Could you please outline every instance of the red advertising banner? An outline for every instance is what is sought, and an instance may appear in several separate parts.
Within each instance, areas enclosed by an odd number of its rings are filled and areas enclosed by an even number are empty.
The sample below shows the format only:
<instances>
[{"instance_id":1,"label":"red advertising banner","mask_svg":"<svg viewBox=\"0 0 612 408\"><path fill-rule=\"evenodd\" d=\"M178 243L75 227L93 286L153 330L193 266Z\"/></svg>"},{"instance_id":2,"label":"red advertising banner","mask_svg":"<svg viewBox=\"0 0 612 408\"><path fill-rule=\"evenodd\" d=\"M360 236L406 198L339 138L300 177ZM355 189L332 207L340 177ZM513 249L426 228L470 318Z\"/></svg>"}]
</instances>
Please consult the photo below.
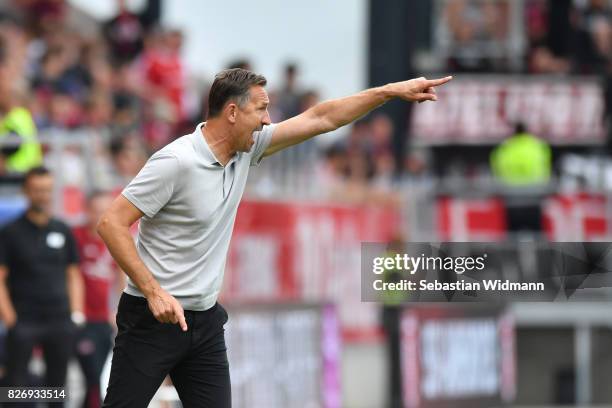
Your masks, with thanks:
<instances>
[{"instance_id":1,"label":"red advertising banner","mask_svg":"<svg viewBox=\"0 0 612 408\"><path fill-rule=\"evenodd\" d=\"M542 216L543 230L551 241L593 241L608 240L611 230L609 209L604 196L595 194L563 194L547 198L542 204ZM467 199L446 197L438 199L437 206L437 216L438 235L442 241L497 241L506 239L506 214L503 200L498 198Z\"/></svg>"},{"instance_id":2,"label":"red advertising banner","mask_svg":"<svg viewBox=\"0 0 612 408\"><path fill-rule=\"evenodd\" d=\"M361 208L333 205L255 201L244 201L239 208L227 264L224 289L222 295L225 300L235 302L272 301L295 302L332 302L337 304L340 322L345 340L367 340L379 336L379 304L361 302L360 259L361 243L365 241L388 242L400 229L400 215L396 210L370 207Z\"/></svg>"},{"instance_id":3,"label":"red advertising banner","mask_svg":"<svg viewBox=\"0 0 612 408\"><path fill-rule=\"evenodd\" d=\"M495 198L473 199L465 199L444 197L439 199L437 203L437 223L440 240L445 241L495 241L504 239L506 234L506 225L505 210L503 201Z\"/></svg>"},{"instance_id":4,"label":"red advertising banner","mask_svg":"<svg viewBox=\"0 0 612 408\"><path fill-rule=\"evenodd\" d=\"M544 203L543 222L550 239L556 241L608 241L611 231L609 207L605 196L597 194L568 194L551 197Z\"/></svg>"},{"instance_id":5,"label":"red advertising banner","mask_svg":"<svg viewBox=\"0 0 612 408\"><path fill-rule=\"evenodd\" d=\"M553 144L561 145L584 144L599 144L604 142L603 114L604 110L603 90L599 82L592 78L565 78L502 77L485 75L481 76L458 77L446 86L439 89L438 102L430 104L420 104L414 107L412 122L412 134L419 143L427 145L454 144L496 144L512 134L515 123L523 121L529 131Z\"/></svg>"}]
</instances>

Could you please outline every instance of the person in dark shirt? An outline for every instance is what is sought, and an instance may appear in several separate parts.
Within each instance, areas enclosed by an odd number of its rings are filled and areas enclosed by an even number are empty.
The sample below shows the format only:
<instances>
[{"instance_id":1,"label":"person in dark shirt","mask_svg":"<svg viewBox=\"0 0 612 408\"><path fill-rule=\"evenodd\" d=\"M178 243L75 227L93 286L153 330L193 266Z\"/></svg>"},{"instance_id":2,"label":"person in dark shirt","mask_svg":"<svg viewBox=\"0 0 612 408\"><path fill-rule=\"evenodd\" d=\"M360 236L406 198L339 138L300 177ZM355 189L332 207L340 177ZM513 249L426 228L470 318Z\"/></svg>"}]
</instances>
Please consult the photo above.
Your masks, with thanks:
<instances>
[{"instance_id":1,"label":"person in dark shirt","mask_svg":"<svg viewBox=\"0 0 612 408\"><path fill-rule=\"evenodd\" d=\"M129 10L125 0L117 0L117 5L119 10L117 15L103 25L103 33L110 47L111 55L114 63L119 64L132 62L135 57L140 54L143 48L143 44L146 33L159 23L161 14L161 0L147 0L144 9L141 13L134 13Z\"/></svg>"},{"instance_id":2,"label":"person in dark shirt","mask_svg":"<svg viewBox=\"0 0 612 408\"><path fill-rule=\"evenodd\" d=\"M40 346L43 351L46 370L43 386L61 387L65 385L68 361L73 352L75 325L85 322L82 311L83 297L82 279L78 268L78 252L74 237L67 225L51 216L51 207L53 187L53 178L50 172L41 166L27 172L23 184L23 191L29 202L29 207L23 215L0 230L0 318L8 329L7 342L7 386L32 386L28 371L28 365L34 346Z\"/></svg>"}]
</instances>

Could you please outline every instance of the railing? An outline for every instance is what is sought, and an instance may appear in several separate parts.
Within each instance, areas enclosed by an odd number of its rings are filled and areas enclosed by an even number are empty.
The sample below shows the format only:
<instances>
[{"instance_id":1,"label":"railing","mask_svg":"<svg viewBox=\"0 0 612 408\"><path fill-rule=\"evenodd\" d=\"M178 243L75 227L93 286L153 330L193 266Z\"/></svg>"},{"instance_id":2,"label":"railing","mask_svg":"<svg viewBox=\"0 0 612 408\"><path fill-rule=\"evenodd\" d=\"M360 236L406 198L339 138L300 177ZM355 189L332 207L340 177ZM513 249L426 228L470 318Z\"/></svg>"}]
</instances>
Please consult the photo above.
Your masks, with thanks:
<instances>
[{"instance_id":1,"label":"railing","mask_svg":"<svg viewBox=\"0 0 612 408\"><path fill-rule=\"evenodd\" d=\"M105 147L109 140L109 132L89 129L70 131L58 129L50 129L40 133L38 138L45 152L44 163L52 172L54 177L53 209L55 214L60 214L71 224L81 222L82 214L66 214L66 187L74 186L85 194L93 190L104 188L103 174L107 167ZM4 179L0 186L0 196L15 199L21 195L19 179L13 176ZM0 146L10 146L19 143L19 139L14 135L0 139Z\"/></svg>"},{"instance_id":2,"label":"railing","mask_svg":"<svg viewBox=\"0 0 612 408\"><path fill-rule=\"evenodd\" d=\"M83 213L66 211L68 191L76 191L85 194L93 190L107 188L110 163L106 146L110 138L108 132L85 129L77 131L49 130L42 133L39 138L45 149L45 163L55 174L54 213L61 214L71 224L82 222ZM263 160L260 166L252 169L245 196L252 199L266 199L279 201L324 202L330 201L315 174L323 162L321 150L314 140L285 150ZM441 239L437 204L439 196L446 195L458 200L474 197L486 197L504 196L507 192L487 178L471 184L459 177L444 179L427 177L419 179L404 178L394 186L401 199L404 238L413 241L433 241ZM19 205L20 187L18 183L0 184L0 198L12 205ZM593 212L583 205L574 207L566 221L578 225ZM605 220L612 220L612 206L608 197L609 191L594 192L592 186L590 192L604 198L598 206L605 210ZM558 235L559 239L579 240L588 238L576 228L573 234L568 234L568 224L564 226L565 235ZM463 222L460 217L467 217L466 207L458 204L451 207L456 222ZM461 234L453 230L456 239L473 240L478 237L465 233ZM565 184L562 179L551 185L552 189L545 194L554 193ZM10 138L1 138L0 146L17 141ZM606 231L609 237L612 231Z\"/></svg>"}]
</instances>

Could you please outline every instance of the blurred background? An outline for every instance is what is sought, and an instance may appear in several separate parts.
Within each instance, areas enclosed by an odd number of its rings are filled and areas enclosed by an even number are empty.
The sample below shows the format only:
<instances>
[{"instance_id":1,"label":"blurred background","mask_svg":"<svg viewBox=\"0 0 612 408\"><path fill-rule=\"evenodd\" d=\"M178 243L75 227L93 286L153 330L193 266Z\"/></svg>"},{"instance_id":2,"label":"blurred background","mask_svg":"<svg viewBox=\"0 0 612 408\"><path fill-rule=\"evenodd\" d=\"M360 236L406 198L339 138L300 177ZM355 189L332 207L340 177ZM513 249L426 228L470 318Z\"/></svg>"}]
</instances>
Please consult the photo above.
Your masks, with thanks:
<instances>
[{"instance_id":1,"label":"blurred background","mask_svg":"<svg viewBox=\"0 0 612 408\"><path fill-rule=\"evenodd\" d=\"M221 299L231 313L226 329L235 407L376 407L612 406L612 292L604 288L589 289L555 303L438 304L400 305L409 299L388 298L380 303L361 302L360 254L362 241L393 242L398 252L405 242L456 241L493 242L509 254L508 271L537 277L538 250L524 251L516 242L607 241L612 234L612 126L612 2L605 0L318 0L291 4L278 0L211 2L193 1L0 0L0 224L8 223L27 207L20 183L25 171L44 163L54 173L54 214L76 228L91 221L90 193L103 191L115 196L135 176L151 154L205 119L208 89L216 72L227 67L244 67L267 76L273 123L298 114L322 100L347 95L365 88L416 77L455 75L454 81L438 90L438 102L415 105L393 100L353 124L270 157L253 170L237 219ZM80 406L87 390L81 367L75 360L70 364L67 383L71 406ZM171 384L164 384L151 405L180 406ZM44 371L40 350L35 350L30 366L34 384ZM111 322L122 282L107 287ZM81 355L91 353L91 344L80 342L74 349ZM0 345L0 367L7 356ZM612 285L604 275L600 286Z\"/></svg>"}]
</instances>

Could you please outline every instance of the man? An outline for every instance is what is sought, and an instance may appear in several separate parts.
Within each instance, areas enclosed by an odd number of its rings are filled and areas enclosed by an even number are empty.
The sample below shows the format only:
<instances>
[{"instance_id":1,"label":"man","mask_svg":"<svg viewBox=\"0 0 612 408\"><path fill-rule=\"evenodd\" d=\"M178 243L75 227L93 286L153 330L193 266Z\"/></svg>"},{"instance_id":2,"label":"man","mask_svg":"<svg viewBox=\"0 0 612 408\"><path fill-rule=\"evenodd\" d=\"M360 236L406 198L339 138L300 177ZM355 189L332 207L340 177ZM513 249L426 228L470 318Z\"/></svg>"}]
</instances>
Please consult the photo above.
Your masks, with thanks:
<instances>
[{"instance_id":1,"label":"man","mask_svg":"<svg viewBox=\"0 0 612 408\"><path fill-rule=\"evenodd\" d=\"M101 406L100 379L103 368L112 346L112 335L113 329L109 321L111 297L114 293L115 288L123 289L125 285L124 274L119 271L104 243L95 231L97 221L113 201L113 196L107 192L97 191L88 196L86 212L87 222L74 230L80 261L79 265L84 284L84 309L86 324L77 332L76 354L83 372L87 386L86 395L82 407L97 408Z\"/></svg>"},{"instance_id":2,"label":"man","mask_svg":"<svg viewBox=\"0 0 612 408\"><path fill-rule=\"evenodd\" d=\"M490 158L492 171L495 177L501 182L506 185L516 187L537 186L546 185L549 181L551 173L552 163L552 157L550 145L545 141L528 132L526 126L522 123L517 123L515 126L514 134L494 149Z\"/></svg>"},{"instance_id":3,"label":"man","mask_svg":"<svg viewBox=\"0 0 612 408\"><path fill-rule=\"evenodd\" d=\"M245 185L250 166L259 164L263 157L350 123L394 97L412 101L436 100L434 87L449 82L450 77L438 80L414 79L367 90L352 96L320 103L300 115L274 125L270 123L265 78L243 69L229 69L218 74L210 90L208 121L197 126L195 132L178 139L153 155L142 170L114 202L98 223L98 231L119 265L129 275L128 286L120 301L117 316L118 331L105 407L145 407L168 372L185 407L231 407L230 382L223 327L227 320L225 309L216 302L221 286L227 252L236 213ZM137 248L129 232L130 225L141 218Z\"/></svg>"},{"instance_id":4,"label":"man","mask_svg":"<svg viewBox=\"0 0 612 408\"><path fill-rule=\"evenodd\" d=\"M492 172L503 188L502 192L505 203L508 228L511 233L517 233L528 232L537 233L541 232L542 218L541 204L548 192L548 186L552 170L552 155L550 146L543 140L528 132L526 126L521 123L517 123L513 135L494 149L490 158Z\"/></svg>"},{"instance_id":5,"label":"man","mask_svg":"<svg viewBox=\"0 0 612 408\"><path fill-rule=\"evenodd\" d=\"M44 386L61 387L65 385L68 360L73 351L74 325L83 321L82 306L82 284L78 267L78 255L74 239L68 226L51 216L53 178L49 171L41 166L27 172L23 184L23 191L29 202L29 207L23 215L0 230L0 317L9 330L7 341L7 386L29 386L28 365L34 346L39 345L43 349L46 372Z\"/></svg>"},{"instance_id":6,"label":"man","mask_svg":"<svg viewBox=\"0 0 612 408\"><path fill-rule=\"evenodd\" d=\"M42 149L38 140L36 126L29 110L17 104L14 92L14 78L10 77L6 67L0 65L0 177L6 173L16 173L23 174L32 168L40 166L42 162Z\"/></svg>"}]
</instances>

